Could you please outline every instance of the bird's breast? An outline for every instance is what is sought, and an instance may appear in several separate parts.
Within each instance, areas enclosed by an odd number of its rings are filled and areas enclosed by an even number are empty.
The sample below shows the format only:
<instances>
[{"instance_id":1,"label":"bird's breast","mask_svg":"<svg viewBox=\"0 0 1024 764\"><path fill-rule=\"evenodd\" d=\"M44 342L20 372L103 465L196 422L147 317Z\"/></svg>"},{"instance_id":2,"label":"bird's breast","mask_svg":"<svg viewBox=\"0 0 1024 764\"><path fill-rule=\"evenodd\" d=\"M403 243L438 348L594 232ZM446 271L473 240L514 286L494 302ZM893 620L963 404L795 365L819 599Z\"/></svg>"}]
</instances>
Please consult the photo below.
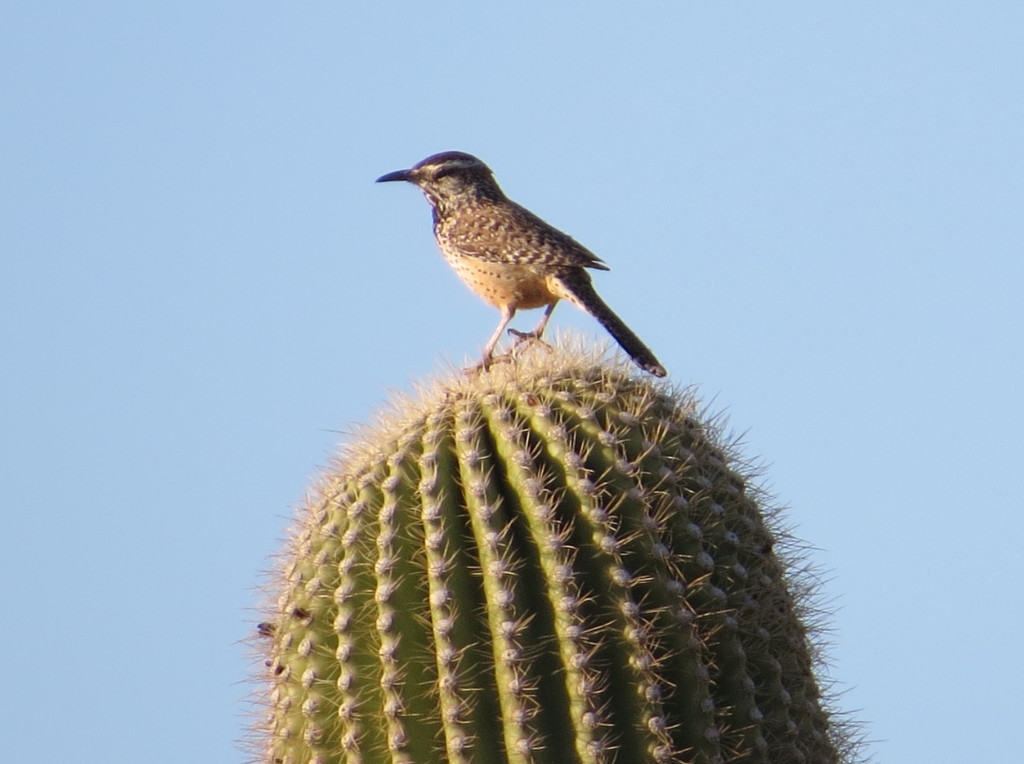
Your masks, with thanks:
<instances>
[{"instance_id":1,"label":"bird's breast","mask_svg":"<svg viewBox=\"0 0 1024 764\"><path fill-rule=\"evenodd\" d=\"M509 308L514 310L535 308L548 305L559 299L549 288L548 277L537 273L532 267L465 257L442 249L445 259L465 284L476 294L491 305L500 309Z\"/></svg>"}]
</instances>

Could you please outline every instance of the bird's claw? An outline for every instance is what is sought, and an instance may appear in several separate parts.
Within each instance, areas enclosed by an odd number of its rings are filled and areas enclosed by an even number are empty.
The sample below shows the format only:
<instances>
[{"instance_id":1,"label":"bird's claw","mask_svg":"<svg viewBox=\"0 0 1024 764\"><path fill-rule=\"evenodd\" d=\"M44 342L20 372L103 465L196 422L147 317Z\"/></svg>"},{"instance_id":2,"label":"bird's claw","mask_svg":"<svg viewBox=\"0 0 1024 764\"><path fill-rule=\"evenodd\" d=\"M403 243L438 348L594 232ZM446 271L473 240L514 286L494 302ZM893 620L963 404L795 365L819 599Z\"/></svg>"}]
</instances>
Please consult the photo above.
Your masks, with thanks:
<instances>
[{"instance_id":1,"label":"bird's claw","mask_svg":"<svg viewBox=\"0 0 1024 764\"><path fill-rule=\"evenodd\" d=\"M493 364L500 362L511 362L513 359L510 351L497 356L493 355L484 358L476 364L465 369L466 375L473 375L485 372L489 370Z\"/></svg>"},{"instance_id":2,"label":"bird's claw","mask_svg":"<svg viewBox=\"0 0 1024 764\"><path fill-rule=\"evenodd\" d=\"M535 331L531 332L524 332L510 328L508 334L516 338L513 344L511 352L524 343L538 343L551 350L553 350L552 346L546 342L541 338L541 334Z\"/></svg>"}]
</instances>

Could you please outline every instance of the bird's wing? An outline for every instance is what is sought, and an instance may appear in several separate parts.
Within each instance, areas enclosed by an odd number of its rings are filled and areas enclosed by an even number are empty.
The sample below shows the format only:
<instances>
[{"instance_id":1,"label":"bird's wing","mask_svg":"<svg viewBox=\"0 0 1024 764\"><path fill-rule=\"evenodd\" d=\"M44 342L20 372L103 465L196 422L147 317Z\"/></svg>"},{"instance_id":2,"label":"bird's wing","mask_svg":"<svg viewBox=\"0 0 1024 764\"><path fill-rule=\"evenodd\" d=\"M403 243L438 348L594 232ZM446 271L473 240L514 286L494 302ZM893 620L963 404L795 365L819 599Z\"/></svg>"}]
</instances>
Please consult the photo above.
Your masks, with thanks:
<instances>
[{"instance_id":1,"label":"bird's wing","mask_svg":"<svg viewBox=\"0 0 1024 764\"><path fill-rule=\"evenodd\" d=\"M460 221L459 229L450 232L451 238L456 239L459 251L466 256L492 262L513 262L517 264L556 267L578 267L609 270L607 265L582 245L521 206L506 203L499 214L493 209L488 215L468 216Z\"/></svg>"}]
</instances>

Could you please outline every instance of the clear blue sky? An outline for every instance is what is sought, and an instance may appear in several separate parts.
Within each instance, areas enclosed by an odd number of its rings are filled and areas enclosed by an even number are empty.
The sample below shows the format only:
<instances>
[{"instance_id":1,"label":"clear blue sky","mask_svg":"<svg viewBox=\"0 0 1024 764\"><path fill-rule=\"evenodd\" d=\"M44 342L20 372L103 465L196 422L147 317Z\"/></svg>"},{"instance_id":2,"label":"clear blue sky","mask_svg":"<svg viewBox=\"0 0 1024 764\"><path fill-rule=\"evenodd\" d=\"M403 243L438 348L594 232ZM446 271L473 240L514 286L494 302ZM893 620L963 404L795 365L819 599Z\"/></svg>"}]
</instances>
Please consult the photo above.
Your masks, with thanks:
<instances>
[{"instance_id":1,"label":"clear blue sky","mask_svg":"<svg viewBox=\"0 0 1024 764\"><path fill-rule=\"evenodd\" d=\"M242 641L258 619L259 583L296 504L347 428L368 419L390 391L477 354L498 316L457 282L433 248L427 205L415 189L372 181L442 149L471 151L492 165L507 193L585 243L614 269L594 276L600 292L656 351L679 384L694 383L744 438L827 578L824 595L834 606L833 675L846 690L842 705L863 721L879 762L1015 761L1024 674L1021 492L1024 366L1024 6L1020 2L710 3L673 2L77 3L10 3L0 20L0 495L2 518L0 641L6 658L0 720L4 759L13 763L243 761L250 657ZM563 305L552 325L606 341L594 321Z\"/></svg>"}]
</instances>

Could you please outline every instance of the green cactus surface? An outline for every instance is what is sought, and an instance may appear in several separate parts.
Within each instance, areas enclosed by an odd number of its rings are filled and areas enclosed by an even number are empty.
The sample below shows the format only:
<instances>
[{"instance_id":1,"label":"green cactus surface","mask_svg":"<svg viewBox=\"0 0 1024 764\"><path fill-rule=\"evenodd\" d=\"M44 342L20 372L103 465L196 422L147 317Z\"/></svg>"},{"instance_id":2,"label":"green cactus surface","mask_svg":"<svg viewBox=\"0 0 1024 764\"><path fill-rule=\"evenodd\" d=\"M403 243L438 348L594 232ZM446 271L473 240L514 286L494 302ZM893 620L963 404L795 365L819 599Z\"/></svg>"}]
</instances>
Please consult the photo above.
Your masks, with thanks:
<instances>
[{"instance_id":1,"label":"green cactus surface","mask_svg":"<svg viewBox=\"0 0 1024 764\"><path fill-rule=\"evenodd\" d=\"M798 573L799 547L778 526L777 513L690 395L591 355L559 347L554 353L532 348L526 359L474 375L456 374L389 412L351 442L302 510L273 586L277 600L261 630L266 657L266 718L259 729L261 754L271 764L429 764L591 764L759 762L853 762L849 730L829 713L816 677L817 651L809 637L806 575Z\"/></svg>"}]
</instances>

